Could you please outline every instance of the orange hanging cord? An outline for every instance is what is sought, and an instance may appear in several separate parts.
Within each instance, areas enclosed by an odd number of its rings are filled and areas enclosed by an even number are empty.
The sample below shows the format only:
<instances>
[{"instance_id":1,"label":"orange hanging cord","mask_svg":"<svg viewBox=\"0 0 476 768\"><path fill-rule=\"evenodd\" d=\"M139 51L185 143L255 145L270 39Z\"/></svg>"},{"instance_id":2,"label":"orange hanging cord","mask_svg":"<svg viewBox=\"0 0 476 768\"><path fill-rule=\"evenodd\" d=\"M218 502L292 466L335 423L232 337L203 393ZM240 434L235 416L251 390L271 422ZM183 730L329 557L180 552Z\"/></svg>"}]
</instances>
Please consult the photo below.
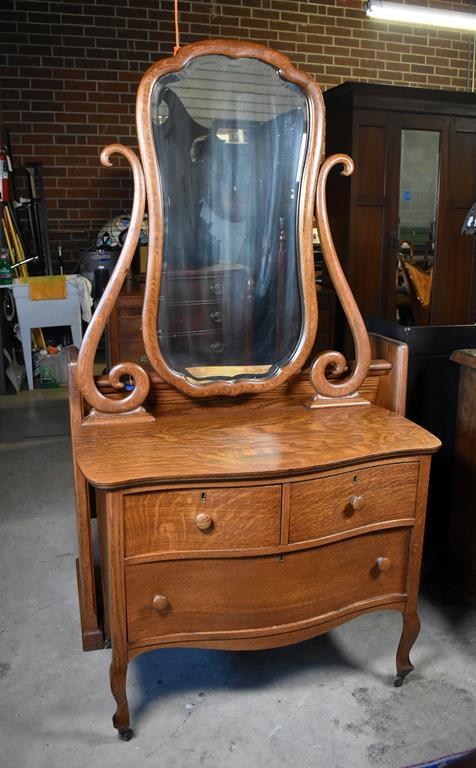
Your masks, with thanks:
<instances>
[{"instance_id":1,"label":"orange hanging cord","mask_svg":"<svg viewBox=\"0 0 476 768\"><path fill-rule=\"evenodd\" d=\"M174 0L174 4L175 26L175 46L173 52L174 55L176 55L180 48L179 20L178 0Z\"/></svg>"}]
</instances>

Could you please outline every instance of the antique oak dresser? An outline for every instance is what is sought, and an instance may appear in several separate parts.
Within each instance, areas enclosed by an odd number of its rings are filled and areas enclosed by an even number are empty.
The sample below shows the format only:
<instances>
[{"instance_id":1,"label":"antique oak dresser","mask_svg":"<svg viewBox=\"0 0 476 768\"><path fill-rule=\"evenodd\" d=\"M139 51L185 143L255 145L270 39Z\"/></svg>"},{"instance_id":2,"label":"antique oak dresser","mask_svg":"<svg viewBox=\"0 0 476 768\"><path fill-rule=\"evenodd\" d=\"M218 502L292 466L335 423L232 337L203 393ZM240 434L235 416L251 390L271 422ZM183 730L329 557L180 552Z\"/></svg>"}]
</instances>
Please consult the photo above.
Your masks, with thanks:
<instances>
[{"instance_id":1,"label":"antique oak dresser","mask_svg":"<svg viewBox=\"0 0 476 768\"><path fill-rule=\"evenodd\" d=\"M345 154L324 158L324 111L321 91L314 81L274 50L247 42L217 40L189 45L151 67L141 81L136 102L140 157L122 145L108 146L100 156L106 166L117 152L131 163L135 188L131 224L121 255L79 351L70 359L70 403L79 546L77 573L84 650L112 647L111 687L117 706L112 722L124 740L132 738L126 692L127 666L139 653L171 646L250 650L297 643L371 610L393 609L403 613L403 629L396 653L396 686L413 668L408 655L418 633L417 598L430 461L440 442L429 433L404 418L407 347L378 336L369 337L338 262L326 215L326 177L337 164L350 174L354 164ZM93 376L94 356L135 252L147 200L149 223L149 251L141 326L148 371L126 357L98 379ZM348 363L339 352L320 352L309 371L303 369L315 341L318 319L312 246L314 215L328 269L354 336L355 361ZM92 520L96 515L101 577L95 581ZM219 332L210 315L220 312Z\"/></svg>"}]
</instances>

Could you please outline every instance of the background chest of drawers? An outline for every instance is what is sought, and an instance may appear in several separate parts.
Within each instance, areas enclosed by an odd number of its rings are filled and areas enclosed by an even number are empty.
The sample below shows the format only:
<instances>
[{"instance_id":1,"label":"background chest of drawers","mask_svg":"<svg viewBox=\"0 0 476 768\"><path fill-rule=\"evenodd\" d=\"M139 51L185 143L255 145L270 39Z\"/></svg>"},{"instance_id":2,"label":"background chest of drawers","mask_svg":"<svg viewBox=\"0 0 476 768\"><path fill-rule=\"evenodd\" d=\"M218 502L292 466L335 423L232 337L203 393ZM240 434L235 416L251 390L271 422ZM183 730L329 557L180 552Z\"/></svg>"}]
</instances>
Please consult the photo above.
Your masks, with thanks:
<instances>
[{"instance_id":1,"label":"background chest of drawers","mask_svg":"<svg viewBox=\"0 0 476 768\"><path fill-rule=\"evenodd\" d=\"M164 355L170 354L181 357L184 365L199 365L204 360L216 360L217 364L226 364L233 356L250 355L252 340L253 303L249 289L249 276L247 268L238 265L204 270L190 270L186 272L168 272L166 278L162 283L162 292L167 295L167 302L161 302L158 325L158 334ZM129 281L123 287L109 319L106 341L107 368L125 360L139 364L151 370L144 348L141 317L144 299L145 282ZM247 307L247 314L232 311L234 302L240 307L244 303ZM240 316L239 323L233 319Z\"/></svg>"},{"instance_id":2,"label":"background chest of drawers","mask_svg":"<svg viewBox=\"0 0 476 768\"><path fill-rule=\"evenodd\" d=\"M241 347L247 355L251 350L252 340L252 323L253 303L249 300L248 283L249 277L243 268L224 277L223 272L187 278L177 276L173 303L169 305L169 333L165 335L159 325L161 344L168 342L170 351L175 353L192 349L200 355L209 349L217 363L225 363L227 354L234 355ZM125 283L111 313L106 334L106 360L108 369L125 360L138 363L150 371L151 367L146 355L143 342L141 317L144 298L145 283L133 280ZM326 286L317 286L319 307L319 323L317 337L309 359L314 360L317 351L331 348L334 343L334 334L336 306L336 293ZM231 314L223 312L223 303L227 296L227 286L232 279L238 281L239 293L248 304L248 317L246 323L234 324L225 321ZM196 296L194 304L185 298L190 292Z\"/></svg>"}]
</instances>

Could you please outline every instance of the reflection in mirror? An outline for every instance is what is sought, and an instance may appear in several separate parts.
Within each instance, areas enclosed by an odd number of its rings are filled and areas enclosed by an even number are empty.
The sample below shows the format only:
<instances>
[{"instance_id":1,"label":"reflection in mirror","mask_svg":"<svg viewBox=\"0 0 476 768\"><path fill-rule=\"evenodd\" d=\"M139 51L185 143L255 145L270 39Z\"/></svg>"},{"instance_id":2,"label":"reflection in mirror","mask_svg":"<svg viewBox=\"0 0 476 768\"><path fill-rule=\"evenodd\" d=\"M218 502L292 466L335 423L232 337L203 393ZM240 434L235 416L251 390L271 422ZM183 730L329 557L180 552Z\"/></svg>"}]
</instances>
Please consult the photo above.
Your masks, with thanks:
<instances>
[{"instance_id":1,"label":"reflection in mirror","mask_svg":"<svg viewBox=\"0 0 476 768\"><path fill-rule=\"evenodd\" d=\"M162 77L154 87L152 107L154 138L163 192L164 235L163 260L158 319L158 336L162 354L169 367L193 380L227 379L243 376L263 377L271 375L291 358L299 342L303 324L299 266L298 218L301 181L307 146L308 122L307 98L301 88L282 79L274 67L254 59L233 60L221 55L207 55L194 59L182 71Z\"/></svg>"},{"instance_id":2,"label":"reflection in mirror","mask_svg":"<svg viewBox=\"0 0 476 768\"><path fill-rule=\"evenodd\" d=\"M431 296L436 237L436 224L438 197L440 133L435 131L404 129L401 132L401 150L399 208L399 227L396 288L397 292L397 320L403 325L415 325L428 324L430 320Z\"/></svg>"}]
</instances>

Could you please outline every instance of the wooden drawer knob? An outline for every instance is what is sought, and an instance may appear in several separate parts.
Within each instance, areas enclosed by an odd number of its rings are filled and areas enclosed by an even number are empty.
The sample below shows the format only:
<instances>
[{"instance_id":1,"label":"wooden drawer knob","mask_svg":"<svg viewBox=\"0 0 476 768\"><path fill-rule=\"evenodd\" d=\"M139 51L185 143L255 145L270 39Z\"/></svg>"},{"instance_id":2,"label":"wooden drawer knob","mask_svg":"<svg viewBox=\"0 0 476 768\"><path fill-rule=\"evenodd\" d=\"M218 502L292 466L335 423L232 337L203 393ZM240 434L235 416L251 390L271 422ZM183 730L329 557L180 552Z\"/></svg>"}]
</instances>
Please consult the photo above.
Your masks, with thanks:
<instances>
[{"instance_id":1,"label":"wooden drawer knob","mask_svg":"<svg viewBox=\"0 0 476 768\"><path fill-rule=\"evenodd\" d=\"M222 294L223 292L223 287L221 283L217 280L210 284L210 290L212 294L217 295L217 296Z\"/></svg>"},{"instance_id":2,"label":"wooden drawer knob","mask_svg":"<svg viewBox=\"0 0 476 768\"><path fill-rule=\"evenodd\" d=\"M361 510L364 506L365 505L365 501L363 496L355 495L353 495L350 500L350 505L353 511L357 511Z\"/></svg>"},{"instance_id":3,"label":"wooden drawer knob","mask_svg":"<svg viewBox=\"0 0 476 768\"><path fill-rule=\"evenodd\" d=\"M161 611L165 610L168 606L169 602L166 596L161 594L156 594L153 598L152 603L155 610Z\"/></svg>"},{"instance_id":4,"label":"wooden drawer knob","mask_svg":"<svg viewBox=\"0 0 476 768\"><path fill-rule=\"evenodd\" d=\"M382 572L385 571L389 570L391 566L391 560L388 558L384 557L381 557L377 558L376 563L378 570Z\"/></svg>"},{"instance_id":5,"label":"wooden drawer knob","mask_svg":"<svg viewBox=\"0 0 476 768\"><path fill-rule=\"evenodd\" d=\"M212 525L212 518L206 513L202 512L197 514L194 521L197 528L203 531L208 530Z\"/></svg>"}]
</instances>

